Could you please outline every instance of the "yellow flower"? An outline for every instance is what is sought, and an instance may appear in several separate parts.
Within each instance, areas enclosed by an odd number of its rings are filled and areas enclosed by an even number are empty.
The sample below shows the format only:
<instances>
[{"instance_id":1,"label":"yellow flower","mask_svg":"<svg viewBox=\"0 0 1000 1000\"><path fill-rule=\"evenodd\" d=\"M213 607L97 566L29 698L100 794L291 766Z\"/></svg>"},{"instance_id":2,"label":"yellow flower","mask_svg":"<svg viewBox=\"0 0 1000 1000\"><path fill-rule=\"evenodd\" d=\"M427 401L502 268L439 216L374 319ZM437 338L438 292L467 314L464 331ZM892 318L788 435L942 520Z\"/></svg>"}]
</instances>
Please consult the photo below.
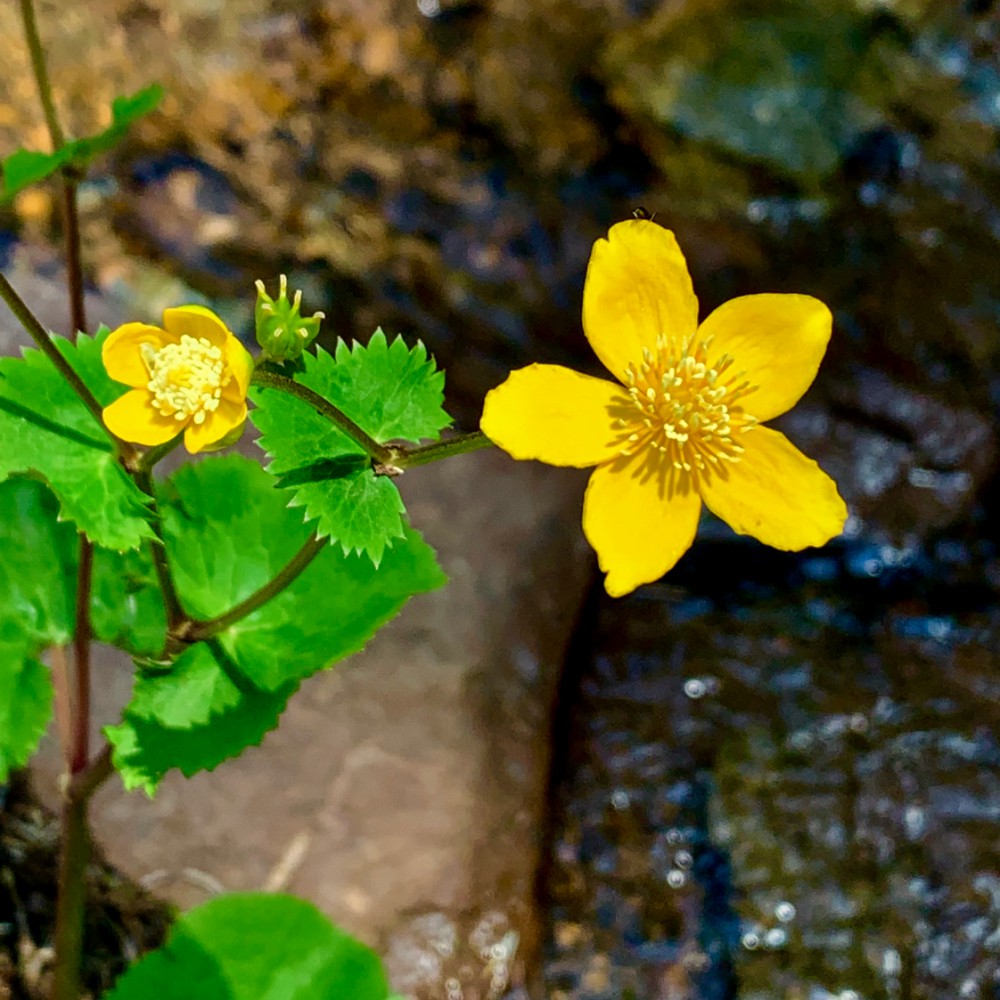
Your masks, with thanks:
<instances>
[{"instance_id":1,"label":"yellow flower","mask_svg":"<svg viewBox=\"0 0 1000 1000\"><path fill-rule=\"evenodd\" d=\"M698 324L698 306L685 260L672 233L649 220L630 220L616 225L594 246L584 288L582 326L595 353L620 384L584 375L560 366L535 364L517 371L487 395L480 427L493 442L517 459L533 459L560 466L595 467L584 498L583 531L597 553L608 593L620 597L668 572L693 542L703 502L734 529L782 550L819 546L841 532L848 513L833 481L777 431L759 425L790 409L813 382L831 334L832 316L825 305L808 295L760 294L732 299Z\"/></svg>"},{"instance_id":2,"label":"yellow flower","mask_svg":"<svg viewBox=\"0 0 1000 1000\"><path fill-rule=\"evenodd\" d=\"M184 431L184 442L188 452L195 453L217 444L242 426L247 416L246 395L253 368L252 358L218 316L203 307L191 305L164 310L164 329L141 323L128 323L113 331L104 342L101 357L110 377L133 388L103 410L104 421L109 430L123 440L148 446L165 443Z\"/></svg>"}]
</instances>

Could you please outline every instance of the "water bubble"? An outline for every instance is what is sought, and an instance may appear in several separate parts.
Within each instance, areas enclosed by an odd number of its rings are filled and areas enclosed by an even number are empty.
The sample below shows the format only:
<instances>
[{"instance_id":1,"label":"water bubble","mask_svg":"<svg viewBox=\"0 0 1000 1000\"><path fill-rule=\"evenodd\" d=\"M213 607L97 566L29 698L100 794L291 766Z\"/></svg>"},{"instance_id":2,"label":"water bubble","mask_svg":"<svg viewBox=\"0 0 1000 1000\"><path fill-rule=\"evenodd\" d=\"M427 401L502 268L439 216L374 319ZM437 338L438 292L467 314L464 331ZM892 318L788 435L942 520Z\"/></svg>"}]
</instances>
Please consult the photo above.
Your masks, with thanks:
<instances>
[{"instance_id":1,"label":"water bubble","mask_svg":"<svg viewBox=\"0 0 1000 1000\"><path fill-rule=\"evenodd\" d=\"M693 858L690 852L686 850L681 850L676 853L674 860L675 865L681 869L687 869L691 867L693 863Z\"/></svg>"},{"instance_id":2,"label":"water bubble","mask_svg":"<svg viewBox=\"0 0 1000 1000\"><path fill-rule=\"evenodd\" d=\"M892 948L887 948L883 955L882 964L883 972L887 977L894 978L898 977L902 970L902 960L898 951Z\"/></svg>"},{"instance_id":3,"label":"water bubble","mask_svg":"<svg viewBox=\"0 0 1000 1000\"><path fill-rule=\"evenodd\" d=\"M630 801L628 793L624 790L620 789L616 789L611 796L611 802L614 808L618 811L622 811L628 808Z\"/></svg>"},{"instance_id":4,"label":"water bubble","mask_svg":"<svg viewBox=\"0 0 1000 1000\"><path fill-rule=\"evenodd\" d=\"M741 940L742 946L748 950L754 950L758 948L761 942L759 934L755 931L748 931L743 934Z\"/></svg>"},{"instance_id":5,"label":"water bubble","mask_svg":"<svg viewBox=\"0 0 1000 1000\"><path fill-rule=\"evenodd\" d=\"M666 831L666 840L668 844L673 845L680 844L683 840L683 836L680 831L675 828L672 828Z\"/></svg>"},{"instance_id":6,"label":"water bubble","mask_svg":"<svg viewBox=\"0 0 1000 1000\"><path fill-rule=\"evenodd\" d=\"M784 928L772 928L767 931L764 937L764 943L767 948L776 949L783 947L787 942L787 933Z\"/></svg>"},{"instance_id":7,"label":"water bubble","mask_svg":"<svg viewBox=\"0 0 1000 1000\"><path fill-rule=\"evenodd\" d=\"M837 996L837 1000L861 1000L860 995L858 992L852 989L847 989L841 991Z\"/></svg>"},{"instance_id":8,"label":"water bubble","mask_svg":"<svg viewBox=\"0 0 1000 1000\"><path fill-rule=\"evenodd\" d=\"M702 698L707 692L707 688L705 682L700 678L691 678L684 682L683 690L686 696L694 700Z\"/></svg>"},{"instance_id":9,"label":"water bubble","mask_svg":"<svg viewBox=\"0 0 1000 1000\"><path fill-rule=\"evenodd\" d=\"M788 923L794 920L797 913L796 908L791 902L785 901L780 901L775 908L775 915L778 920L783 923Z\"/></svg>"},{"instance_id":10,"label":"water bubble","mask_svg":"<svg viewBox=\"0 0 1000 1000\"><path fill-rule=\"evenodd\" d=\"M667 876L667 884L676 889L684 886L686 882L687 878L685 873L678 869L672 869Z\"/></svg>"},{"instance_id":11,"label":"water bubble","mask_svg":"<svg viewBox=\"0 0 1000 1000\"><path fill-rule=\"evenodd\" d=\"M440 0L417 0L417 6L420 13L429 18L435 17L441 13Z\"/></svg>"}]
</instances>

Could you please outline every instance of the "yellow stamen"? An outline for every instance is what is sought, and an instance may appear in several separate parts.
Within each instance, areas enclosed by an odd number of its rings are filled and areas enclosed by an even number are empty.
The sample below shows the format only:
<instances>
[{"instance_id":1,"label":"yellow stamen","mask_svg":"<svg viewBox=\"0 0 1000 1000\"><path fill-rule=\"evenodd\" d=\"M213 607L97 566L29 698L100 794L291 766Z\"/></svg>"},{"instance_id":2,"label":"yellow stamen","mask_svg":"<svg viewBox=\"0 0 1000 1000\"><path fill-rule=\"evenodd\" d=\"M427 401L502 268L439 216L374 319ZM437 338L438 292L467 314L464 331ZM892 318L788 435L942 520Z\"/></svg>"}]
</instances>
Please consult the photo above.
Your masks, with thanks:
<instances>
[{"instance_id":1,"label":"yellow stamen","mask_svg":"<svg viewBox=\"0 0 1000 1000\"><path fill-rule=\"evenodd\" d=\"M671 467L681 474L707 474L723 462L738 462L745 450L733 440L734 434L752 429L757 419L743 411L740 401L757 389L746 380L746 371L728 375L733 359L725 354L710 360L711 337L696 341L696 335L681 343L663 336L658 339L655 353L645 348L640 364L630 366L625 373L625 384L637 412L632 419L617 422L623 432L623 454L632 454L649 445L665 456Z\"/></svg>"},{"instance_id":2,"label":"yellow stamen","mask_svg":"<svg viewBox=\"0 0 1000 1000\"><path fill-rule=\"evenodd\" d=\"M223 358L222 350L207 339L183 335L178 343L166 345L158 349L149 344L142 345L141 354L150 376L147 386L152 395L153 406L164 416L172 416L179 422L191 419L197 424L203 423L207 416L218 408L223 390L229 383L232 377Z\"/></svg>"}]
</instances>

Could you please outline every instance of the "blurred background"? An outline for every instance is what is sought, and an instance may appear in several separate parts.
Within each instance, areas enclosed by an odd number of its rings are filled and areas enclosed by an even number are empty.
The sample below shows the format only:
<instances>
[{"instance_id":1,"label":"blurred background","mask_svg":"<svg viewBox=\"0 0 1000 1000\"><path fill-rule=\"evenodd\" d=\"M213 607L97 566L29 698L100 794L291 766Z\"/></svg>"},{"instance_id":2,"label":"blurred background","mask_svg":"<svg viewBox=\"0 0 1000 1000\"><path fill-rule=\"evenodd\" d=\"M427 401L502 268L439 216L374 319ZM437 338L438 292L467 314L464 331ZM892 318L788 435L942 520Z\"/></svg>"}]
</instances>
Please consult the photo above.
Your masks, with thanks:
<instances>
[{"instance_id":1,"label":"blurred background","mask_svg":"<svg viewBox=\"0 0 1000 1000\"><path fill-rule=\"evenodd\" d=\"M985 0L96 0L85 6L40 2L39 17L65 126L79 135L107 124L111 99L158 80L168 96L81 188L85 257L91 290L117 314L150 319L178 301L208 301L240 332L252 330L252 280L284 273L327 318L326 335L366 340L376 326L425 342L448 373L448 405L461 427L475 427L483 394L518 364L545 360L597 371L579 324L583 272L594 240L640 205L678 233L705 314L730 296L786 290L819 296L835 313L834 341L813 390L778 426L836 479L853 512L843 538L816 552L776 554L706 518L698 543L667 579L617 603L602 596L592 564L555 699L536 885L538 927L518 981L446 970L404 982L415 995L454 1000L519 994L563 1000L981 1000L1000 997L1000 743L1000 569L997 464L1000 363L1000 6ZM59 276L58 200L39 187L0 209L0 262L12 279ZM0 8L6 70L0 80L0 152L48 146L14 4Z\"/></svg>"}]
</instances>

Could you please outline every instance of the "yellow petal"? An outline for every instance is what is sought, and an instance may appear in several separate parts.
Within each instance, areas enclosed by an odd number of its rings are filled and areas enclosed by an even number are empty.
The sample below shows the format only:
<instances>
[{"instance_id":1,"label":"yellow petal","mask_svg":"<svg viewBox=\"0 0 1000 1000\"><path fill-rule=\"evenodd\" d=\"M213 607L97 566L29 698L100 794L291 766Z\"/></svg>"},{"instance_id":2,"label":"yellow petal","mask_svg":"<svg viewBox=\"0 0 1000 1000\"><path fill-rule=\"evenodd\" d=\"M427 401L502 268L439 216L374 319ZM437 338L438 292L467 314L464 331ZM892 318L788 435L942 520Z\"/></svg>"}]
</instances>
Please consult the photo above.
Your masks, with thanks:
<instances>
[{"instance_id":1,"label":"yellow petal","mask_svg":"<svg viewBox=\"0 0 1000 1000\"><path fill-rule=\"evenodd\" d=\"M759 420L766 421L790 409L813 383L832 331L832 316L826 305L811 296L794 294L756 294L737 298L725 303L709 315L699 329L699 337L712 336L711 358L728 353L734 360L732 373L746 372L746 379L759 388L745 399L745 410Z\"/></svg>"},{"instance_id":2,"label":"yellow petal","mask_svg":"<svg viewBox=\"0 0 1000 1000\"><path fill-rule=\"evenodd\" d=\"M702 502L685 475L679 475L653 450L598 466L589 482L584 501L583 526L586 537L597 553L601 569L607 573L605 588L611 596L623 596L642 584L657 580L672 567L694 541Z\"/></svg>"},{"instance_id":3,"label":"yellow petal","mask_svg":"<svg viewBox=\"0 0 1000 1000\"><path fill-rule=\"evenodd\" d=\"M102 347L102 362L109 376L114 380L136 388L144 387L149 381L149 372L141 356L141 345L148 344L159 350L164 344L165 339L172 340L166 332L158 327L136 322L122 325L108 335Z\"/></svg>"},{"instance_id":4,"label":"yellow petal","mask_svg":"<svg viewBox=\"0 0 1000 1000\"><path fill-rule=\"evenodd\" d=\"M105 408L102 415L105 424L112 433L126 441L147 446L162 444L176 437L185 426L183 421L161 415L152 405L152 394L143 389L133 389Z\"/></svg>"},{"instance_id":5,"label":"yellow petal","mask_svg":"<svg viewBox=\"0 0 1000 1000\"><path fill-rule=\"evenodd\" d=\"M684 340L697 329L698 305L685 261L673 233L648 220L628 220L612 227L607 238L595 242L587 272L583 296L583 327L592 348L611 373L624 382L625 369L631 364L636 367L642 363L644 348L654 352L659 334Z\"/></svg>"},{"instance_id":6,"label":"yellow petal","mask_svg":"<svg viewBox=\"0 0 1000 1000\"><path fill-rule=\"evenodd\" d=\"M191 336L197 339L205 338L214 346L225 349L228 337L233 336L221 319L209 309L196 305L188 305L164 310L163 318L165 329L178 338L185 335Z\"/></svg>"},{"instance_id":7,"label":"yellow petal","mask_svg":"<svg viewBox=\"0 0 1000 1000\"><path fill-rule=\"evenodd\" d=\"M254 367L253 358L234 335L230 334L226 344L226 356L229 369L233 377L227 388L224 394L229 398L245 399Z\"/></svg>"},{"instance_id":8,"label":"yellow petal","mask_svg":"<svg viewBox=\"0 0 1000 1000\"><path fill-rule=\"evenodd\" d=\"M627 393L614 383L582 374L561 366L534 364L511 373L505 382L486 395L480 428L494 443L517 459L533 459L560 466L587 467L612 458L620 453L623 434L614 428L614 421L625 413L635 413L635 407Z\"/></svg>"},{"instance_id":9,"label":"yellow petal","mask_svg":"<svg viewBox=\"0 0 1000 1000\"><path fill-rule=\"evenodd\" d=\"M701 492L707 506L738 533L750 535L775 548L794 551L810 546L820 546L841 533L847 516L847 509L833 481L815 462L804 455L781 433L768 428L758 427L738 438L746 450L739 462L719 466L720 472L701 483Z\"/></svg>"},{"instance_id":10,"label":"yellow petal","mask_svg":"<svg viewBox=\"0 0 1000 1000\"><path fill-rule=\"evenodd\" d=\"M235 402L222 398L218 409L207 416L199 425L192 420L186 427L184 440L185 448L193 454L209 448L227 436L232 431L242 425L247 415L247 408L245 402Z\"/></svg>"}]
</instances>

